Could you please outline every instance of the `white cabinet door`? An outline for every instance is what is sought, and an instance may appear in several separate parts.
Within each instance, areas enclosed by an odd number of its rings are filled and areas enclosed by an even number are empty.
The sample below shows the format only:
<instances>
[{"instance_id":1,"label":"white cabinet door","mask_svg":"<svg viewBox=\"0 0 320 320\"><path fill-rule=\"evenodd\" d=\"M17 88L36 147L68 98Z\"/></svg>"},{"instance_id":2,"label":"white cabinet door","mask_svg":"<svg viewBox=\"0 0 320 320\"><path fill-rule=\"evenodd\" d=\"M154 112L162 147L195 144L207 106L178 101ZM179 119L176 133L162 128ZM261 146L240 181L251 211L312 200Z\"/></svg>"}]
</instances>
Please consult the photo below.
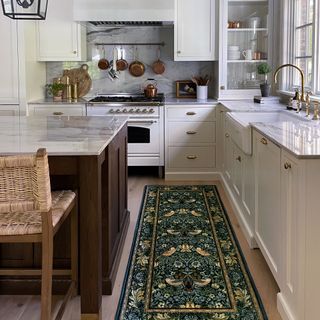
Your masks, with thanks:
<instances>
[{"instance_id":1,"label":"white cabinet door","mask_svg":"<svg viewBox=\"0 0 320 320\"><path fill-rule=\"evenodd\" d=\"M215 38L216 40L215 32L219 29L215 27L216 0L175 0L175 10L174 41L175 45L174 60L179 61L205 61L216 60L217 58L215 53L216 51Z\"/></svg>"},{"instance_id":2,"label":"white cabinet door","mask_svg":"<svg viewBox=\"0 0 320 320\"><path fill-rule=\"evenodd\" d=\"M224 163L223 168L224 174L230 181L232 177L233 157L233 143L231 139L230 133L227 131L225 131L224 148Z\"/></svg>"},{"instance_id":3,"label":"white cabinet door","mask_svg":"<svg viewBox=\"0 0 320 320\"><path fill-rule=\"evenodd\" d=\"M17 28L16 21L8 18L1 14L0 15L0 38L2 46L0 50L1 71L0 74L0 104L12 103L17 104L19 103L19 92L18 71L18 67L19 63L18 59L17 38Z\"/></svg>"},{"instance_id":4,"label":"white cabinet door","mask_svg":"<svg viewBox=\"0 0 320 320\"><path fill-rule=\"evenodd\" d=\"M37 39L38 61L82 61L86 60L86 38L85 27L80 24L73 21L73 6L72 1L54 0L56 1L49 2L47 17L45 21L37 21Z\"/></svg>"},{"instance_id":5,"label":"white cabinet door","mask_svg":"<svg viewBox=\"0 0 320 320\"><path fill-rule=\"evenodd\" d=\"M283 233L280 194L280 159L281 155L280 148L261 135L254 132L255 142L255 153L254 153L256 168L256 210L255 231L256 237L259 247L267 262L277 282L279 283L281 274L282 250Z\"/></svg>"},{"instance_id":6,"label":"white cabinet door","mask_svg":"<svg viewBox=\"0 0 320 320\"><path fill-rule=\"evenodd\" d=\"M283 296L291 311L296 315L301 314L296 318L303 319L301 311L304 305L303 301L304 297L301 295L302 289L302 272L304 269L305 232L304 231L305 221L303 203L302 198L304 198L303 192L298 191L304 190L303 185L302 172L297 159L282 151L281 162L281 211L284 216L284 237L283 241L284 259L284 275L282 281L279 285Z\"/></svg>"}]
</instances>

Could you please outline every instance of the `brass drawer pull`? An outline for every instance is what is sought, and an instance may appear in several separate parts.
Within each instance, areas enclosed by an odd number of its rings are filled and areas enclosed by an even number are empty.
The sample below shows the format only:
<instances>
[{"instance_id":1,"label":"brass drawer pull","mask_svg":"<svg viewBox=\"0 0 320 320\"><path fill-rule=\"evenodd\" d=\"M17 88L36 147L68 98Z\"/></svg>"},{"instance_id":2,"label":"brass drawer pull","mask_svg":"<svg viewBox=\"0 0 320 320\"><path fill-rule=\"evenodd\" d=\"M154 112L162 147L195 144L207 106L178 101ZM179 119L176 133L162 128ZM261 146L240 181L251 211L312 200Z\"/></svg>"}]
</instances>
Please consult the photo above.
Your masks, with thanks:
<instances>
[{"instance_id":1,"label":"brass drawer pull","mask_svg":"<svg viewBox=\"0 0 320 320\"><path fill-rule=\"evenodd\" d=\"M291 169L291 164L287 162L285 162L284 165L284 167L286 170Z\"/></svg>"},{"instance_id":2,"label":"brass drawer pull","mask_svg":"<svg viewBox=\"0 0 320 320\"><path fill-rule=\"evenodd\" d=\"M227 133L225 133L225 137L228 138L231 136Z\"/></svg>"},{"instance_id":3,"label":"brass drawer pull","mask_svg":"<svg viewBox=\"0 0 320 320\"><path fill-rule=\"evenodd\" d=\"M240 162L241 162L242 158L241 160L241 156L239 156L235 159Z\"/></svg>"},{"instance_id":4,"label":"brass drawer pull","mask_svg":"<svg viewBox=\"0 0 320 320\"><path fill-rule=\"evenodd\" d=\"M53 112L53 115L63 115L65 113L61 112Z\"/></svg>"},{"instance_id":5,"label":"brass drawer pull","mask_svg":"<svg viewBox=\"0 0 320 320\"><path fill-rule=\"evenodd\" d=\"M197 115L196 114L195 112L187 112L186 115L191 115L189 116L193 115Z\"/></svg>"},{"instance_id":6,"label":"brass drawer pull","mask_svg":"<svg viewBox=\"0 0 320 320\"><path fill-rule=\"evenodd\" d=\"M198 133L195 131L187 131L186 134L191 135Z\"/></svg>"},{"instance_id":7,"label":"brass drawer pull","mask_svg":"<svg viewBox=\"0 0 320 320\"><path fill-rule=\"evenodd\" d=\"M195 155L188 155L187 158L188 159L192 160L197 159L197 156Z\"/></svg>"},{"instance_id":8,"label":"brass drawer pull","mask_svg":"<svg viewBox=\"0 0 320 320\"><path fill-rule=\"evenodd\" d=\"M269 144L268 143L267 139L263 138L261 138L260 142L265 145Z\"/></svg>"}]
</instances>

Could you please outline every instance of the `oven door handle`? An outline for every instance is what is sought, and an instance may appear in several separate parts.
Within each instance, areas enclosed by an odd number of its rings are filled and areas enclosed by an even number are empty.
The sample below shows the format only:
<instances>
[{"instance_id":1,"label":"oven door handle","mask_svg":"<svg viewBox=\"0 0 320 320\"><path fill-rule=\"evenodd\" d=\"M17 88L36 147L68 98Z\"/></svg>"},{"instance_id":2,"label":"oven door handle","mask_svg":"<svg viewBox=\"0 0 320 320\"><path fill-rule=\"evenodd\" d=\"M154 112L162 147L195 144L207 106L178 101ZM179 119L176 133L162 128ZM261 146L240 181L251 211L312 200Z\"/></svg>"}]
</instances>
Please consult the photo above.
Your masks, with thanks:
<instances>
[{"instance_id":1,"label":"oven door handle","mask_svg":"<svg viewBox=\"0 0 320 320\"><path fill-rule=\"evenodd\" d=\"M157 123L157 120L136 120L138 121L132 120L128 120L128 124L152 124Z\"/></svg>"}]
</instances>

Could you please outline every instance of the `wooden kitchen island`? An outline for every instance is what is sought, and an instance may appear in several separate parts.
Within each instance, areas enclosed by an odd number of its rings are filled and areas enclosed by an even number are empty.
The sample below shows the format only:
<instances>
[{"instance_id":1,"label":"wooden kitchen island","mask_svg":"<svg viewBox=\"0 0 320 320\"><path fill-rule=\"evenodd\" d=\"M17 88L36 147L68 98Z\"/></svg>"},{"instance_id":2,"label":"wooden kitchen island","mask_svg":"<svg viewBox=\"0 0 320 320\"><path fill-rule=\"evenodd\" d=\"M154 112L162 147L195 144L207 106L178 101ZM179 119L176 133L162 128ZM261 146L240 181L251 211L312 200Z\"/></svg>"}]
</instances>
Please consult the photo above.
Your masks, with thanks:
<instances>
[{"instance_id":1,"label":"wooden kitchen island","mask_svg":"<svg viewBox=\"0 0 320 320\"><path fill-rule=\"evenodd\" d=\"M81 319L101 319L101 308L102 294L111 294L129 221L129 213L127 209L127 117L63 117L0 117L0 155L23 153L34 153L40 147L46 148L48 152L52 190L59 189L68 189L77 190L79 197L78 209L79 215L80 273L79 284L81 299ZM0 247L0 268L20 267L24 269L31 268L39 268L41 264L41 251L38 245L26 244L22 245L12 244L5 244ZM0 294L40 294L40 278L11 278L1 277L0 282ZM69 268L70 260L69 223L55 237L54 268L59 269ZM56 276L53 282L54 293L61 293L67 288L68 279Z\"/></svg>"}]
</instances>

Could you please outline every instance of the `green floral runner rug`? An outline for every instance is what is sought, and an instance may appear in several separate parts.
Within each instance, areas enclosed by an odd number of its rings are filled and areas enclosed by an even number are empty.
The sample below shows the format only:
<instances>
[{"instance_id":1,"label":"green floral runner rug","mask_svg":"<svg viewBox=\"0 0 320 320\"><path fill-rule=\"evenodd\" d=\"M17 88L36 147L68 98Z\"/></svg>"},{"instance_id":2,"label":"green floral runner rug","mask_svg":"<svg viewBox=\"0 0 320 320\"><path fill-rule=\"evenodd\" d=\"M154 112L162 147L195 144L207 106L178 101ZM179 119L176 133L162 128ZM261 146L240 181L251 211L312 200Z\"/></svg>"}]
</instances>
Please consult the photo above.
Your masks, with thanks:
<instances>
[{"instance_id":1,"label":"green floral runner rug","mask_svg":"<svg viewBox=\"0 0 320 320\"><path fill-rule=\"evenodd\" d=\"M145 193L126 276L115 320L165 320L169 319L182 320L254 320L267 319L264 309L253 282L221 201L216 187L212 185L204 185L190 186L146 186Z\"/></svg>"}]
</instances>

